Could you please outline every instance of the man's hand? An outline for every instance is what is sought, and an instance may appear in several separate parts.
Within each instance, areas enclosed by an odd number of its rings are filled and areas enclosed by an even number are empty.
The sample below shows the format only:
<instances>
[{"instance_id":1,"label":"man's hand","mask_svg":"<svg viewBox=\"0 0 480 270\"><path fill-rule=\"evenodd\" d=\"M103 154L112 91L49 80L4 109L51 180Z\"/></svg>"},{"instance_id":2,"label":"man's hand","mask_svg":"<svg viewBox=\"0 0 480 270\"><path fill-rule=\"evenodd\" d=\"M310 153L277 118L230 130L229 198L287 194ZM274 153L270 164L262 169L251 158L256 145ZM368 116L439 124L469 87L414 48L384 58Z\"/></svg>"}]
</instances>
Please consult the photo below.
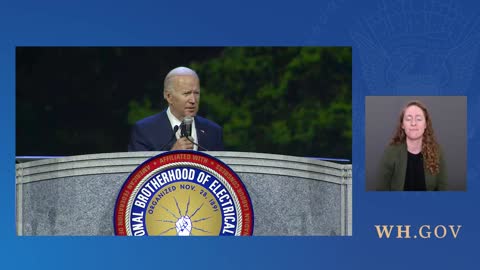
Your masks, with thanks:
<instances>
[{"instance_id":1,"label":"man's hand","mask_svg":"<svg viewBox=\"0 0 480 270\"><path fill-rule=\"evenodd\" d=\"M171 150L193 150L194 145L193 144L193 143L189 141L186 137L181 137L183 138L179 138L173 146Z\"/></svg>"}]
</instances>

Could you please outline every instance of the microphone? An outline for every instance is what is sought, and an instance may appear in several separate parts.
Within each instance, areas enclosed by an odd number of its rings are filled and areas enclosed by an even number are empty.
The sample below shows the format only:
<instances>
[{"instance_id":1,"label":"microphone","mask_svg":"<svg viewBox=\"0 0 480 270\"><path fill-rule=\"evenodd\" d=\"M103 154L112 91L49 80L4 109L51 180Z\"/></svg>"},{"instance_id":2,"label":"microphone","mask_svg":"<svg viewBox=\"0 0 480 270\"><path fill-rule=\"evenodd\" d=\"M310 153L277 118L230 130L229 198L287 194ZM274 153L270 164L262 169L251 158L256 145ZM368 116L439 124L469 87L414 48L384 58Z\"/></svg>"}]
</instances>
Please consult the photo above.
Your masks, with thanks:
<instances>
[{"instance_id":1,"label":"microphone","mask_svg":"<svg viewBox=\"0 0 480 270\"><path fill-rule=\"evenodd\" d=\"M191 137L192 133L192 128L193 118L190 116L186 116L183 120L181 124L181 137Z\"/></svg>"},{"instance_id":2,"label":"microphone","mask_svg":"<svg viewBox=\"0 0 480 270\"><path fill-rule=\"evenodd\" d=\"M209 150L205 148L198 144L193 141L192 134L192 130L193 118L190 116L186 116L183 120L181 124L181 137L186 137L188 141L189 141L198 147L204 150L204 151L208 151Z\"/></svg>"},{"instance_id":3,"label":"microphone","mask_svg":"<svg viewBox=\"0 0 480 270\"><path fill-rule=\"evenodd\" d=\"M175 135L179 128L178 124L177 126L176 124L173 129L173 133L169 141L161 147L159 151L169 151L170 149L165 150L164 148L169 145L176 136Z\"/></svg>"}]
</instances>

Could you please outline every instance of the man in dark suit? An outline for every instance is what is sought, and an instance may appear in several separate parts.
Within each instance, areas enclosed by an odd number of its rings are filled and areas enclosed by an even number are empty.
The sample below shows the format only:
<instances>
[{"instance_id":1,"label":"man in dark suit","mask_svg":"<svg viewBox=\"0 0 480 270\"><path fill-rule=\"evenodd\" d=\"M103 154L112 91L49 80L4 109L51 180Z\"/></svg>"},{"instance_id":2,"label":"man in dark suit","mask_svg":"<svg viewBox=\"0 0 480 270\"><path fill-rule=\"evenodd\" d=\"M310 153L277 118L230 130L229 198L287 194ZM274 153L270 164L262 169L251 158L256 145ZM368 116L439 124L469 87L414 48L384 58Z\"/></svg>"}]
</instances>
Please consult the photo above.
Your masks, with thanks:
<instances>
[{"instance_id":1,"label":"man in dark suit","mask_svg":"<svg viewBox=\"0 0 480 270\"><path fill-rule=\"evenodd\" d=\"M167 75L164 82L164 97L170 106L165 111L143 119L137 122L132 129L130 141L128 147L128 151L157 151L180 150L199 150L220 151L224 151L223 141L222 128L217 124L205 118L196 115L198 111L200 98L200 81L198 76L195 71L185 67L179 67L170 71ZM183 120L187 116L193 117L191 138L181 137L179 128L174 134L175 126L179 127Z\"/></svg>"}]
</instances>

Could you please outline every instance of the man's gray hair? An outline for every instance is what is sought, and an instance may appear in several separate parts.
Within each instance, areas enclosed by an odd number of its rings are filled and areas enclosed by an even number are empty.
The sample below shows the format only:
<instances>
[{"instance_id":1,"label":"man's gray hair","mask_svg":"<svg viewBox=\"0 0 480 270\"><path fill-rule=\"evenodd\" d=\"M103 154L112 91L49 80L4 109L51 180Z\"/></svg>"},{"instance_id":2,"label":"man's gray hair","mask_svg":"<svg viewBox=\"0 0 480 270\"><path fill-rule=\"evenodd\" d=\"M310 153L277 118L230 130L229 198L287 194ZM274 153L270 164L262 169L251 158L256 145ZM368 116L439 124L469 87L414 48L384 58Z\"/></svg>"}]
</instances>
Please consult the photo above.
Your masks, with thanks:
<instances>
[{"instance_id":1,"label":"man's gray hair","mask_svg":"<svg viewBox=\"0 0 480 270\"><path fill-rule=\"evenodd\" d=\"M189 68L181 66L173 69L169 72L165 78L164 83L164 98L166 98L166 93L167 91L172 92L174 89L174 80L171 80L176 76L193 76L197 77L198 80L199 78L197 74L194 70L193 70Z\"/></svg>"}]
</instances>

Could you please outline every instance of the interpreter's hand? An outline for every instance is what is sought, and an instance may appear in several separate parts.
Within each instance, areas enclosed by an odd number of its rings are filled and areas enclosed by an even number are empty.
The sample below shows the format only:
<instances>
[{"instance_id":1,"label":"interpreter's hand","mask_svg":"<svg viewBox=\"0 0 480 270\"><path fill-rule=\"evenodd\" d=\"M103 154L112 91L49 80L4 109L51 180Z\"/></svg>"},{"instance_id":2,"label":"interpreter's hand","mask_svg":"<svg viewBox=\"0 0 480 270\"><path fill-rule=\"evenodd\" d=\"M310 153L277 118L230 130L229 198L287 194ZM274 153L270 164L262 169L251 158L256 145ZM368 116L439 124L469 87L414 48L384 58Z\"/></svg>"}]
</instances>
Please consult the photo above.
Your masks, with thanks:
<instances>
[{"instance_id":1,"label":"interpreter's hand","mask_svg":"<svg viewBox=\"0 0 480 270\"><path fill-rule=\"evenodd\" d=\"M176 223L176 227L177 235L180 236L190 236L192 228L191 220L190 220L189 216L184 216L180 218L179 218L177 222Z\"/></svg>"},{"instance_id":2,"label":"interpreter's hand","mask_svg":"<svg viewBox=\"0 0 480 270\"><path fill-rule=\"evenodd\" d=\"M179 138L173 146L171 150L193 150L194 145L193 144L193 143L189 141L186 137L181 137L183 138Z\"/></svg>"}]
</instances>

